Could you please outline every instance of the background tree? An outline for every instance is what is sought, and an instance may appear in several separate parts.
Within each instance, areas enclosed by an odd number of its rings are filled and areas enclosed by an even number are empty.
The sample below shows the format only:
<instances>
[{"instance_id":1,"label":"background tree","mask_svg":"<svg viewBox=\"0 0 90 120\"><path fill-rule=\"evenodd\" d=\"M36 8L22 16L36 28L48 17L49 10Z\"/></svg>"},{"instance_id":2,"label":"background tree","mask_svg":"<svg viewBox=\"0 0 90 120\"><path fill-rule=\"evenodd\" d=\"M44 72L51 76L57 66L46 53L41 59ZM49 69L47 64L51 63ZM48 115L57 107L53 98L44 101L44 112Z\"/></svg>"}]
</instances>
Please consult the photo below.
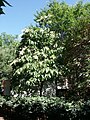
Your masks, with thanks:
<instances>
[{"instance_id":1,"label":"background tree","mask_svg":"<svg viewBox=\"0 0 90 120\"><path fill-rule=\"evenodd\" d=\"M86 77L88 76L89 78L89 74L87 74L89 63L85 61L90 61L89 55L90 53L90 47L89 49L90 43L90 35L88 34L90 30L89 27L89 19L90 5L89 3L83 4L82 2L78 2L76 6L71 7L64 3L59 4L59 3L54 1L53 3L49 4L49 10L45 9L36 15L36 19L35 19L39 26L44 27L42 26L50 28L52 30L54 30L57 38L56 41L58 41L58 44L56 49L59 48L59 44L62 43L64 50L63 48L63 52L61 52L61 56L59 56L60 54L60 50L57 58L58 67L62 66L61 62L59 61L64 61L62 62L64 66L62 70L64 74L63 75L64 77L65 75L68 80L69 84L69 89L71 89L72 93L78 94L80 97L80 92L82 95L83 87L85 92L83 94L87 94L86 93L87 90L85 86L87 86L89 81L90 80ZM69 62L66 62L67 61ZM65 77L64 78L65 80ZM72 94L71 95L72 97Z\"/></svg>"},{"instance_id":2,"label":"background tree","mask_svg":"<svg viewBox=\"0 0 90 120\"><path fill-rule=\"evenodd\" d=\"M17 40L17 36L15 36L9 35L5 33L1 33L0 38L0 85L3 79L4 80L11 80L12 78L12 66L11 68L10 64L15 58L15 53L17 46L19 42Z\"/></svg>"}]
</instances>

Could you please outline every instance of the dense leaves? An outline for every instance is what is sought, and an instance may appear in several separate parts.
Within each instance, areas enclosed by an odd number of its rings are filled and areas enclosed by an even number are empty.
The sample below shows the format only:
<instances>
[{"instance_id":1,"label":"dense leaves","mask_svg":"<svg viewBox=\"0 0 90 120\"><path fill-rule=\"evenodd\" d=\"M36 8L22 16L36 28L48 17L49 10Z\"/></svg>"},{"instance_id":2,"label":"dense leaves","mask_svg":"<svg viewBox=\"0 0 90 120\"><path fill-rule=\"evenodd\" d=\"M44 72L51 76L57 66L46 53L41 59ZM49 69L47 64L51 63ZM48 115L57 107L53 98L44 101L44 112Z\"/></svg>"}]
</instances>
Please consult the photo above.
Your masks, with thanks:
<instances>
[{"instance_id":1,"label":"dense leaves","mask_svg":"<svg viewBox=\"0 0 90 120\"><path fill-rule=\"evenodd\" d=\"M38 88L42 82L49 80L56 75L58 75L59 74L57 70L58 70L57 66L55 65L55 61L56 57L55 56L56 51L53 47L53 50L52 48L54 45L53 41L54 35L55 34L47 29L32 27L33 28L28 28L28 33L26 30L25 33L22 37L22 40L20 45L18 49L17 55L17 59L14 60L12 64L13 64L13 68L15 69L14 76L15 74L15 80L17 76L17 80L17 81L14 82L18 82L19 85L20 83L19 91L21 87L22 89L20 90L26 90L26 91L31 87L29 86L34 86L35 84L39 85ZM19 80L20 78L20 81L18 81ZM22 76L21 74L22 72ZM22 86L23 84L23 88Z\"/></svg>"},{"instance_id":2,"label":"dense leaves","mask_svg":"<svg viewBox=\"0 0 90 120\"><path fill-rule=\"evenodd\" d=\"M36 23L36 27L32 26L29 27L25 29L23 33L21 42L19 47L17 51L17 56L15 60L14 60L12 64L14 71L14 76L15 80L14 81L17 91L27 91L28 95L32 93L32 89L34 89L34 91L40 91L40 96L42 95L43 89L45 84L49 81L48 85L49 84L54 82L54 86L56 86L56 94L57 92L57 87L58 85L62 87L64 86L69 89L68 96L68 98L74 97L81 98L88 98L89 86L90 88L89 84L90 74L89 76L90 68L90 64L89 66L90 60L90 33L89 35L90 29L90 18L89 14L90 12L90 5L89 3L83 4L82 2L78 2L75 6L70 6L65 3L60 3L55 1L50 3L46 9L41 10L41 12L37 12L36 18L35 19ZM68 83L68 87L67 85L65 86L66 80Z\"/></svg>"},{"instance_id":3,"label":"dense leaves","mask_svg":"<svg viewBox=\"0 0 90 120\"><path fill-rule=\"evenodd\" d=\"M27 97L25 98L10 98L10 100L5 101L5 99L0 99L0 111L1 115L7 119L8 120L26 120L34 120L38 119L49 120L61 120L59 119L66 120L89 120L90 118L90 101L85 101L87 102L81 101L83 102L79 101L75 102L74 101L70 102L68 102L61 98L57 98L53 97L51 98L39 97L35 97L29 98L31 97Z\"/></svg>"},{"instance_id":4,"label":"dense leaves","mask_svg":"<svg viewBox=\"0 0 90 120\"><path fill-rule=\"evenodd\" d=\"M10 64L15 58L15 52L18 44L17 37L18 36L15 36L9 35L5 33L1 33L0 38L0 86L2 82L2 80L11 80L12 78L12 68Z\"/></svg>"}]
</instances>

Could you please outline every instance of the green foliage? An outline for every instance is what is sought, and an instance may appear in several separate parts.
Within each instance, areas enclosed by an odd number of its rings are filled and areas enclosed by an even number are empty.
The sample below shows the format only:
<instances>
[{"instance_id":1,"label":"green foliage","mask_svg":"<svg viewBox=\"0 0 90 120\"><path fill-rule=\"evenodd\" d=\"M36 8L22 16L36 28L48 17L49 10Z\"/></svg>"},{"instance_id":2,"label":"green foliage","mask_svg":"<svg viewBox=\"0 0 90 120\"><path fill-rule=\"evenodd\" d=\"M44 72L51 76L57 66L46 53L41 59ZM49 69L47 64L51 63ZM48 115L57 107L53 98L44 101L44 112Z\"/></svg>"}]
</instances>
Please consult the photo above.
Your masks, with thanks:
<instances>
[{"instance_id":1,"label":"green foliage","mask_svg":"<svg viewBox=\"0 0 90 120\"><path fill-rule=\"evenodd\" d=\"M1 7L5 6L3 7L7 6L4 4L8 4L6 5L11 6L6 0L0 0L0 14L4 14L3 8Z\"/></svg>"},{"instance_id":2,"label":"green foliage","mask_svg":"<svg viewBox=\"0 0 90 120\"><path fill-rule=\"evenodd\" d=\"M0 35L0 83L1 85L1 80L11 80L12 78L12 68L10 64L15 58L15 54L16 48L18 44L18 41L16 40L17 38L17 36L7 35L9 34L3 33Z\"/></svg>"},{"instance_id":3,"label":"green foliage","mask_svg":"<svg viewBox=\"0 0 90 120\"><path fill-rule=\"evenodd\" d=\"M77 98L86 98L89 92L89 88L90 76L89 74L90 70L90 64L89 66L90 60L90 46L89 48L90 42L90 33L89 35L90 27L90 15L89 17L90 10L90 3L83 4L83 2L79 2L75 5L74 6L70 6L63 2L61 3L54 1L50 2L48 6L44 9L39 12L38 11L36 16L35 17L36 26L31 26L25 29L23 33L21 42L19 47L18 47L16 59L12 62L13 69L14 71L14 81L16 89L20 92L25 91L29 94L31 93L33 89L36 91L40 90L42 94L42 89L45 83L49 81L49 82L53 83L53 80L56 84L56 91L57 89L57 83L61 84L62 82L64 85L66 78L68 81L68 86L70 93L69 91L68 98L72 98L77 96Z\"/></svg>"},{"instance_id":4,"label":"green foliage","mask_svg":"<svg viewBox=\"0 0 90 120\"><path fill-rule=\"evenodd\" d=\"M55 64L56 55L55 57L56 51L54 47L54 36L55 36L53 31L51 31L48 29L39 28L35 27L30 27L30 29L29 27L23 36L22 35L22 40L17 52L17 59L14 60L12 64L13 64L13 67L15 70L14 74L15 80L17 76L18 81L14 81L19 84L20 82L21 87L17 88L20 90L20 89L23 90L25 89L26 91L31 87L29 86L39 85L38 88L42 82L52 79L54 76L59 74L57 66Z\"/></svg>"},{"instance_id":5,"label":"green foliage","mask_svg":"<svg viewBox=\"0 0 90 120\"><path fill-rule=\"evenodd\" d=\"M59 119L66 120L83 120L81 119L85 120L90 118L90 101L81 101L73 102L75 101L70 102L66 101L65 100L61 98L55 98L51 97L53 98L37 97L27 97L25 98L10 98L7 100L3 102L0 108L1 113L7 120L11 119L16 120L14 119L22 120L34 120L38 119L49 120L61 120Z\"/></svg>"}]
</instances>

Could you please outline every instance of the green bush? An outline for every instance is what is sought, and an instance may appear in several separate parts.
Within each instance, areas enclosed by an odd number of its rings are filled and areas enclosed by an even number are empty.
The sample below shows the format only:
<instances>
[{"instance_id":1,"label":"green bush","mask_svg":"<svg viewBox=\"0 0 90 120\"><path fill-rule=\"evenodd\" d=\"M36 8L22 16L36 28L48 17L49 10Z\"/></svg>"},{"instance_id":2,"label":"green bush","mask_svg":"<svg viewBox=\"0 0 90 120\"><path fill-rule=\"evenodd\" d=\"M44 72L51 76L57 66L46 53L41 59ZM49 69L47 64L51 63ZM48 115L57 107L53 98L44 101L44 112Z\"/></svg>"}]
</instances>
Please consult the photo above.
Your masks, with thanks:
<instances>
[{"instance_id":1,"label":"green bush","mask_svg":"<svg viewBox=\"0 0 90 120\"><path fill-rule=\"evenodd\" d=\"M75 101L70 102L63 100L65 99L60 98L56 98L36 97L28 97L24 98L10 98L7 100L3 98L4 99L0 99L1 104L0 105L0 113L8 120L39 120L70 120L89 120L90 118L90 100L86 101L80 102L82 101L73 102Z\"/></svg>"}]
</instances>

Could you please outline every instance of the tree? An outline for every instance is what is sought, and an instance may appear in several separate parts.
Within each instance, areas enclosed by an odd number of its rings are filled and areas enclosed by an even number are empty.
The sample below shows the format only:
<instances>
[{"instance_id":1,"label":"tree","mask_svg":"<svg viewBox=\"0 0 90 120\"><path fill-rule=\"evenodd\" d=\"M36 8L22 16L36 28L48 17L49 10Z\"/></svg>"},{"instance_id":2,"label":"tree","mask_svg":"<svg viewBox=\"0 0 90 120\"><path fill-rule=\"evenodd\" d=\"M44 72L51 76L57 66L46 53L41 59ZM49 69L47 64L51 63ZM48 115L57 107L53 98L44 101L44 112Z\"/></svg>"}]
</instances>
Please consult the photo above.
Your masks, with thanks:
<instances>
[{"instance_id":1,"label":"tree","mask_svg":"<svg viewBox=\"0 0 90 120\"><path fill-rule=\"evenodd\" d=\"M4 5L4 8L6 3L8 6L12 6L5 0L0 0L0 14L4 14L3 8L2 8Z\"/></svg>"},{"instance_id":2,"label":"tree","mask_svg":"<svg viewBox=\"0 0 90 120\"><path fill-rule=\"evenodd\" d=\"M68 71L67 76L69 80L70 88L72 92L72 94L71 95L75 93L76 94L75 97L77 96L83 98L87 97L88 99L88 88L90 91L89 80L89 72L88 74L89 69L89 65L90 57L89 58L90 51L90 47L89 49L90 43L90 35L89 33L90 29L89 18L89 14L87 8L90 9L90 4L87 4L83 5L82 2L81 2L76 5L74 11L73 9L75 20L76 18L75 24L72 28L70 32L69 36L65 45L65 50L64 48L63 54L64 62L67 67Z\"/></svg>"},{"instance_id":3,"label":"tree","mask_svg":"<svg viewBox=\"0 0 90 120\"><path fill-rule=\"evenodd\" d=\"M90 42L89 27L90 19L89 18L90 4L88 3L84 4L81 2L78 3L74 6L70 6L65 3L61 3L54 1L50 3L49 4L47 8L48 9L44 9L37 13L35 20L36 22L36 27L31 26L33 27L26 28L23 34L21 43L17 51L17 55L16 59L12 63L14 71L14 76L16 80L13 82L16 84L16 88L21 91L29 91L33 88L39 88L40 85L40 93L42 93L42 88L45 83L45 81L55 81L56 87L56 92L57 90L57 85L62 83L64 84L66 80L68 80L70 97L72 97L72 93L73 91L73 96L81 97L85 95L86 91L81 90L86 89L89 81L89 66L90 59L89 56L90 50L89 46Z\"/></svg>"},{"instance_id":4,"label":"tree","mask_svg":"<svg viewBox=\"0 0 90 120\"><path fill-rule=\"evenodd\" d=\"M57 61L58 65L59 65L58 67L62 66L60 61L63 61L64 69L62 69L64 74L68 80L69 84L69 88L71 92L77 94L75 97L78 95L81 97L82 96L84 96L80 94L86 94L87 89L88 88L84 86L87 86L89 81L89 75L87 71L89 71L89 67L90 57L89 59L90 50L89 46L90 42L89 37L90 37L89 30L90 32L89 25L89 15L90 5L89 3L84 4L81 2L77 3L77 5L73 6L68 6L67 4L63 3L59 4L59 3L54 1L53 3L49 4L49 10L45 9L36 15L36 19L35 19L39 26L44 27L42 26L46 27L50 28L50 29L55 31L56 35L57 37L58 35L58 45L61 43L62 42L64 48L62 53L61 51L61 56L59 57L59 61ZM58 46L56 49L60 47ZM60 54L59 52L58 56ZM83 91L84 88L84 93Z\"/></svg>"},{"instance_id":5,"label":"tree","mask_svg":"<svg viewBox=\"0 0 90 120\"><path fill-rule=\"evenodd\" d=\"M49 31L49 29L47 29L35 27L32 26L25 30L25 31L22 37L22 40L18 49L17 54L17 58L13 61L12 65L13 65L14 72L14 76L15 80L12 82L16 83L17 86L20 85L18 88L19 91L26 91L29 95L31 90L35 89L40 91L40 96L42 96L42 90L44 82L49 80L53 80L55 76L59 74L57 66L55 65L55 61L56 57L55 56L56 50L54 48L54 41L53 41L55 36L53 31Z\"/></svg>"},{"instance_id":6,"label":"tree","mask_svg":"<svg viewBox=\"0 0 90 120\"><path fill-rule=\"evenodd\" d=\"M15 54L16 48L18 44L18 41L16 40L17 38L17 36L15 36L9 35L5 33L1 33L0 38L0 85L3 79L4 80L11 80L12 78L12 66L11 68L10 64L15 58Z\"/></svg>"}]
</instances>

